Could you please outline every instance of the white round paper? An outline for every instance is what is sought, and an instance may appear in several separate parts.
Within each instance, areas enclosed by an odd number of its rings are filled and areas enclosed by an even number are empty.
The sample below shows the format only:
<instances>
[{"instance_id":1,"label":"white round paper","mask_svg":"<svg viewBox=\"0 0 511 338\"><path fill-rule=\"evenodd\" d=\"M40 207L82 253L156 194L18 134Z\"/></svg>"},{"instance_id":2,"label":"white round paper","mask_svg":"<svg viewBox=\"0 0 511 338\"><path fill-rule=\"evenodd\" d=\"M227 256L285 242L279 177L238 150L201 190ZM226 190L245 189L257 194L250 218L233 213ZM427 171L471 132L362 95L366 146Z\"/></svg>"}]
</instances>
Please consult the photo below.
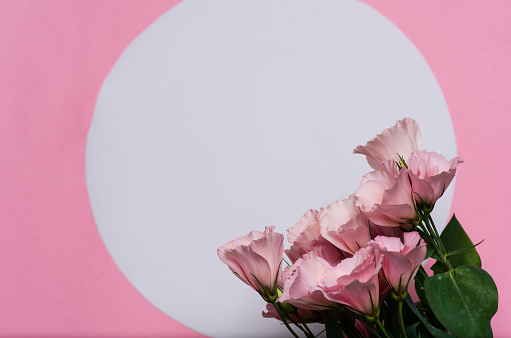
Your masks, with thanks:
<instances>
[{"instance_id":1,"label":"white round paper","mask_svg":"<svg viewBox=\"0 0 511 338\"><path fill-rule=\"evenodd\" d=\"M279 337L287 334L278 321L261 317L265 302L247 286L239 281L217 257L216 249L226 241L273 224L281 232L294 225L309 208L319 208L355 192L363 174L371 170L362 155L352 155L352 149L404 117L414 117L422 127L425 148L452 157L456 156L455 141L449 114L441 91L425 60L409 40L389 21L370 7L355 1L332 0L317 2L302 0L201 1L189 0L170 10L133 41L112 69L99 94L87 145L86 160L87 183L94 216L101 235L112 257L129 280L150 302L176 320L206 335L218 337ZM447 220L452 193L450 189L437 205L436 218L441 224Z\"/></svg>"}]
</instances>

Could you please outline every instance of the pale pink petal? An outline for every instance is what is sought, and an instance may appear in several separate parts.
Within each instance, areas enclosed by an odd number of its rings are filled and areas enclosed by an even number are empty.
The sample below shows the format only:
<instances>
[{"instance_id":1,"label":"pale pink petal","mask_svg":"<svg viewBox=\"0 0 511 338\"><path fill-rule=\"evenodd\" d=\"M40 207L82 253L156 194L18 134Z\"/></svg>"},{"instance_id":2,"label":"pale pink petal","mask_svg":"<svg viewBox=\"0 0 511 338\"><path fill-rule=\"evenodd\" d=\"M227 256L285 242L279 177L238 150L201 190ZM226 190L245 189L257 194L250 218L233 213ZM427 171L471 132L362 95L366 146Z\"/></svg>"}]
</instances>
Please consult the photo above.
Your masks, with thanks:
<instances>
[{"instance_id":1,"label":"pale pink petal","mask_svg":"<svg viewBox=\"0 0 511 338\"><path fill-rule=\"evenodd\" d=\"M395 227L405 224L409 224L417 218L414 206L414 201L412 197L412 191L409 179L406 170L402 169L390 186L390 173L381 171L379 176L381 181L367 179L359 188L355 194L357 204L371 221L380 226Z\"/></svg>"},{"instance_id":2,"label":"pale pink petal","mask_svg":"<svg viewBox=\"0 0 511 338\"><path fill-rule=\"evenodd\" d=\"M266 295L265 288L272 296L276 294L275 283L279 277L280 265L283 253L283 235L278 233L273 233L274 227L267 227L264 232L253 231L249 234L229 242L218 248L217 252L220 259L229 267L232 272L244 282L260 293L264 298Z\"/></svg>"},{"instance_id":3,"label":"pale pink petal","mask_svg":"<svg viewBox=\"0 0 511 338\"><path fill-rule=\"evenodd\" d=\"M329 300L343 304L355 310L370 316L375 314L379 305L379 284L378 275L381 268L382 257L371 247L365 247L356 252L352 257L344 260L336 266L327 269L323 275L321 287Z\"/></svg>"},{"instance_id":4,"label":"pale pink petal","mask_svg":"<svg viewBox=\"0 0 511 338\"><path fill-rule=\"evenodd\" d=\"M289 250L284 250L284 252L290 260L293 265L298 259L302 258L303 255L307 253L307 251L306 251L297 245L292 245Z\"/></svg>"},{"instance_id":5,"label":"pale pink petal","mask_svg":"<svg viewBox=\"0 0 511 338\"><path fill-rule=\"evenodd\" d=\"M378 308L379 297L378 282L377 276L374 276L372 279L365 283L356 280L345 286L342 290L331 292L327 292L325 295L328 300L345 305L355 311L358 311L370 316L374 315Z\"/></svg>"},{"instance_id":6,"label":"pale pink petal","mask_svg":"<svg viewBox=\"0 0 511 338\"><path fill-rule=\"evenodd\" d=\"M363 210L361 211L367 212L371 210L374 205L378 205L382 203L383 198L385 191L391 188L395 183L395 178L385 171L373 171L363 176L361 183L355 195L355 204Z\"/></svg>"},{"instance_id":7,"label":"pale pink petal","mask_svg":"<svg viewBox=\"0 0 511 338\"><path fill-rule=\"evenodd\" d=\"M415 150L421 150L422 148L422 138L420 128L418 124L414 119L410 118L404 118L403 120L397 121L396 126L400 128L402 128L406 130L409 136Z\"/></svg>"},{"instance_id":8,"label":"pale pink petal","mask_svg":"<svg viewBox=\"0 0 511 338\"><path fill-rule=\"evenodd\" d=\"M432 187L430 183L426 180L421 179L411 172L410 171L409 176L412 183L414 193L414 197L418 205L427 204L434 200L436 201L435 192Z\"/></svg>"},{"instance_id":9,"label":"pale pink petal","mask_svg":"<svg viewBox=\"0 0 511 338\"><path fill-rule=\"evenodd\" d=\"M428 201L430 205L431 204L435 203L443 194L454 178L456 174L456 169L451 169L441 173L437 175L426 178L425 181L431 186L433 193L433 197Z\"/></svg>"},{"instance_id":10,"label":"pale pink petal","mask_svg":"<svg viewBox=\"0 0 511 338\"><path fill-rule=\"evenodd\" d=\"M394 175L391 175L388 171L376 170L378 171L373 171L368 173L363 176L360 185L364 185L367 182L371 181L382 182L385 186L390 187L393 185L395 180Z\"/></svg>"},{"instance_id":11,"label":"pale pink petal","mask_svg":"<svg viewBox=\"0 0 511 338\"><path fill-rule=\"evenodd\" d=\"M421 242L421 238L419 233L415 231L411 232L408 232L403 234L403 240L404 244L401 245L403 246L400 246L400 251L407 253L418 246ZM392 249L392 251L398 251L393 249ZM424 243L421 244L424 245Z\"/></svg>"},{"instance_id":12,"label":"pale pink petal","mask_svg":"<svg viewBox=\"0 0 511 338\"><path fill-rule=\"evenodd\" d=\"M385 205L403 205L405 204L410 206L413 208L412 188L410 182L407 170L401 170L396 179L396 181L392 188L385 191L381 203Z\"/></svg>"},{"instance_id":13,"label":"pale pink petal","mask_svg":"<svg viewBox=\"0 0 511 338\"><path fill-rule=\"evenodd\" d=\"M257 240L253 241L250 247L256 253L265 258L270 267L271 273L270 277L274 282L277 277L283 256L283 252L284 246L283 242L285 237L279 233L273 232L274 227L265 227L265 237Z\"/></svg>"},{"instance_id":14,"label":"pale pink petal","mask_svg":"<svg viewBox=\"0 0 511 338\"><path fill-rule=\"evenodd\" d=\"M388 251L401 252L404 248L405 247L400 238L382 236L378 236L371 242L378 245L376 247L383 248Z\"/></svg>"},{"instance_id":15,"label":"pale pink petal","mask_svg":"<svg viewBox=\"0 0 511 338\"><path fill-rule=\"evenodd\" d=\"M417 203L428 207L432 208L436 202L443 194L445 190L452 181L456 173L457 166L464 161L457 157L449 161L443 156L434 152L416 151L410 156L409 167L410 177L415 194Z\"/></svg>"},{"instance_id":16,"label":"pale pink petal","mask_svg":"<svg viewBox=\"0 0 511 338\"><path fill-rule=\"evenodd\" d=\"M416 217L413 207L407 204L403 204L401 205L381 205L373 207L372 211L366 213L367 217L373 222L378 225L384 227L397 227L406 225L411 224L411 220L412 220Z\"/></svg>"},{"instance_id":17,"label":"pale pink petal","mask_svg":"<svg viewBox=\"0 0 511 338\"><path fill-rule=\"evenodd\" d=\"M368 221L366 217L355 204L355 198L352 194L348 199L336 201L325 208L320 220L320 227L322 236L333 244L338 248L346 252L355 253L361 247L371 240Z\"/></svg>"},{"instance_id":18,"label":"pale pink petal","mask_svg":"<svg viewBox=\"0 0 511 338\"><path fill-rule=\"evenodd\" d=\"M424 242L417 232L403 233L403 242L397 238L392 238L381 236L377 237L368 244L373 247L383 255L383 265L382 269L386 277L386 279L393 289L396 295L406 295L409 283L414 278L417 271L417 267L421 264L425 257L427 248Z\"/></svg>"},{"instance_id":19,"label":"pale pink petal","mask_svg":"<svg viewBox=\"0 0 511 338\"><path fill-rule=\"evenodd\" d=\"M279 299L280 302L286 302L301 308L311 310L322 310L335 304L327 300L318 285L322 279L324 271L331 266L327 261L312 252L307 254L296 262L293 266L290 278L288 278L284 284L283 292Z\"/></svg>"},{"instance_id":20,"label":"pale pink petal","mask_svg":"<svg viewBox=\"0 0 511 338\"><path fill-rule=\"evenodd\" d=\"M404 234L403 239L405 248L402 251L410 262L412 266L415 270L411 277L413 280L417 271L415 267L419 266L424 261L427 249L424 241L420 237L419 232L410 232Z\"/></svg>"},{"instance_id":21,"label":"pale pink petal","mask_svg":"<svg viewBox=\"0 0 511 338\"><path fill-rule=\"evenodd\" d=\"M313 247L317 244L317 241L320 236L319 217L319 212L315 210L310 210L304 214L300 221L292 227L288 229L288 240L289 242L302 248L306 251L311 251Z\"/></svg>"},{"instance_id":22,"label":"pale pink petal","mask_svg":"<svg viewBox=\"0 0 511 338\"><path fill-rule=\"evenodd\" d=\"M410 281L414 268L409 260L403 255L398 252L385 251L381 254L383 254L384 258L382 266L384 272L386 276L387 280L394 289L396 294L398 294L400 290L406 290Z\"/></svg>"},{"instance_id":23,"label":"pale pink petal","mask_svg":"<svg viewBox=\"0 0 511 338\"><path fill-rule=\"evenodd\" d=\"M393 175L387 171L375 171L367 174L362 178L362 182L355 194L356 199L355 204L365 213L369 220L377 225L385 227L398 227L404 224L410 224L418 219L414 205L414 201L412 193L412 188L407 170L402 168L397 175Z\"/></svg>"},{"instance_id":24,"label":"pale pink petal","mask_svg":"<svg viewBox=\"0 0 511 338\"><path fill-rule=\"evenodd\" d=\"M334 266L347 257L352 255L348 253L341 253L341 251L326 239L322 238L318 243L318 245L314 247L311 253L326 260L330 265Z\"/></svg>"},{"instance_id":25,"label":"pale pink petal","mask_svg":"<svg viewBox=\"0 0 511 338\"><path fill-rule=\"evenodd\" d=\"M391 160L400 162L398 154L402 156L406 161L413 151L422 149L422 140L419 127L415 120L410 118L406 118L397 122L395 126L386 129L371 140L364 146L358 145L353 152L365 155L369 164L376 170L386 170L382 163L384 161Z\"/></svg>"},{"instance_id":26,"label":"pale pink petal","mask_svg":"<svg viewBox=\"0 0 511 338\"><path fill-rule=\"evenodd\" d=\"M262 287L266 287L272 293L275 289L273 285L275 281L276 275L274 277L269 265L265 258L253 252L251 248L243 246L233 251L230 254L241 267L241 271L237 269L231 269L239 278L261 294L266 295Z\"/></svg>"}]
</instances>

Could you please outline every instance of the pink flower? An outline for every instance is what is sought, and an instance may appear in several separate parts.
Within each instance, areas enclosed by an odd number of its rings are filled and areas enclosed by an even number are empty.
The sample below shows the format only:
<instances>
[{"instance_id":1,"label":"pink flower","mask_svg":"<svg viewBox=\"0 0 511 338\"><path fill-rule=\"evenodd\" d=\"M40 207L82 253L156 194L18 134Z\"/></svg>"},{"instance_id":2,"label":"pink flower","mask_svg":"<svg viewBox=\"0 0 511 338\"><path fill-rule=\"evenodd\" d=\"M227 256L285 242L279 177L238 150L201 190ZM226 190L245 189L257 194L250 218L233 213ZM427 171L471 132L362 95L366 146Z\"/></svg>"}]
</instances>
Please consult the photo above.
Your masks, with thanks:
<instances>
[{"instance_id":1,"label":"pink flower","mask_svg":"<svg viewBox=\"0 0 511 338\"><path fill-rule=\"evenodd\" d=\"M321 287L327 299L334 302L343 304L353 310L369 316L375 316L379 307L379 285L378 274L381 268L382 256L370 246L358 250L353 256L342 261L337 266L326 269L322 275Z\"/></svg>"},{"instance_id":2,"label":"pink flower","mask_svg":"<svg viewBox=\"0 0 511 338\"><path fill-rule=\"evenodd\" d=\"M383 256L383 271L388 282L397 296L406 296L409 283L415 276L418 267L424 260L427 248L425 243L420 237L419 232L408 232L403 234L403 244L399 238L379 236L369 243L371 246L380 251Z\"/></svg>"},{"instance_id":3,"label":"pink flower","mask_svg":"<svg viewBox=\"0 0 511 338\"><path fill-rule=\"evenodd\" d=\"M218 248L217 253L219 257L230 269L234 274L247 284L266 298L265 288L271 297L276 296L277 292L275 285L279 275L280 266L283 255L283 243L284 237L282 234L273 232L275 226L265 228L265 232L253 231L247 235L229 242Z\"/></svg>"},{"instance_id":4,"label":"pink flower","mask_svg":"<svg viewBox=\"0 0 511 338\"><path fill-rule=\"evenodd\" d=\"M336 247L331 243L322 237L321 240L313 249L310 253L315 253L313 254L327 261L331 265L336 265L342 260L346 258L346 254L344 254ZM307 256L302 256L305 257Z\"/></svg>"},{"instance_id":5,"label":"pink flower","mask_svg":"<svg viewBox=\"0 0 511 338\"><path fill-rule=\"evenodd\" d=\"M355 196L351 195L348 199L340 200L333 203L326 207L321 216L320 223L321 233L324 238L340 249L351 254L355 253L360 248L366 245L371 239L368 220L365 214L361 212L359 208L355 205Z\"/></svg>"},{"instance_id":6,"label":"pink flower","mask_svg":"<svg viewBox=\"0 0 511 338\"><path fill-rule=\"evenodd\" d=\"M293 265L294 263L304 255L308 252L296 245L293 245L289 248L291 249L284 250L284 253L287 255Z\"/></svg>"},{"instance_id":7,"label":"pink flower","mask_svg":"<svg viewBox=\"0 0 511 338\"><path fill-rule=\"evenodd\" d=\"M334 303L326 299L319 285L322 279L324 271L332 266L332 263L336 264L339 262L330 262L318 255L319 248L316 248L296 261L289 273L289 278L285 281L282 294L278 300L281 302L287 302L299 308L311 310L324 310L335 305Z\"/></svg>"},{"instance_id":8,"label":"pink flower","mask_svg":"<svg viewBox=\"0 0 511 338\"><path fill-rule=\"evenodd\" d=\"M354 150L354 153L366 155L366 158L370 166L376 170L384 170L386 169L382 162L390 160L400 162L399 154L407 162L412 152L418 150L422 150L422 139L420 129L416 121L410 118L404 118L403 120L397 121L396 125L386 129L371 140L367 142L365 146L358 145Z\"/></svg>"},{"instance_id":9,"label":"pink flower","mask_svg":"<svg viewBox=\"0 0 511 338\"><path fill-rule=\"evenodd\" d=\"M312 250L318 243L322 239L321 236L319 224L319 212L311 209L303 215L300 221L292 227L288 229L288 241L293 244L290 249L284 251L293 263L304 254Z\"/></svg>"},{"instance_id":10,"label":"pink flower","mask_svg":"<svg viewBox=\"0 0 511 338\"><path fill-rule=\"evenodd\" d=\"M313 249L319 257L323 258L329 262L335 262L339 261L347 256L344 255L331 243L322 237L321 237L316 245ZM290 249L284 251L294 265L298 259L305 257L308 252L301 248L293 244Z\"/></svg>"},{"instance_id":11,"label":"pink flower","mask_svg":"<svg viewBox=\"0 0 511 338\"><path fill-rule=\"evenodd\" d=\"M414 206L414 201L412 197L412 189L408 175L405 170L402 170L395 176L387 171L374 171L364 175L360 186L355 194L356 200L356 204L366 215L371 221L378 225L385 227L398 227L406 224L410 224L418 219Z\"/></svg>"},{"instance_id":12,"label":"pink flower","mask_svg":"<svg viewBox=\"0 0 511 338\"><path fill-rule=\"evenodd\" d=\"M436 201L440 198L455 176L458 164L463 162L458 156L448 161L441 155L434 152L416 151L412 153L408 163L408 169L410 178L414 192L414 196L418 205L424 205L429 208L433 207Z\"/></svg>"},{"instance_id":13,"label":"pink flower","mask_svg":"<svg viewBox=\"0 0 511 338\"><path fill-rule=\"evenodd\" d=\"M316 245L319 238L321 236L319 222L319 212L312 209L305 213L302 217L300 221L292 227L288 229L288 240L289 242L302 248L308 252L312 250L315 245Z\"/></svg>"}]
</instances>

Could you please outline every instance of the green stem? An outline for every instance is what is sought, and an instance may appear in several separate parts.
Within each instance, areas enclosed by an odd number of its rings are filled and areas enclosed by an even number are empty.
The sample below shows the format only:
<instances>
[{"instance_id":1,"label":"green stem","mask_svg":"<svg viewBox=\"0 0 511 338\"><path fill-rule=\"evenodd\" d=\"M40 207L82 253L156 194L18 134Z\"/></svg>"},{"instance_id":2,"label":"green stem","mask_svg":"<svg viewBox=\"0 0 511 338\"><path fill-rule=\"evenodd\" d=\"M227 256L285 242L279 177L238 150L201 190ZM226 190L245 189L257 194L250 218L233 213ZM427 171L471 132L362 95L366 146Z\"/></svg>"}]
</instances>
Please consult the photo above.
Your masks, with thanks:
<instances>
[{"instance_id":1,"label":"green stem","mask_svg":"<svg viewBox=\"0 0 511 338\"><path fill-rule=\"evenodd\" d=\"M402 312L403 306L403 299L404 298L400 297L398 303L398 307L399 317L398 315L400 329L403 336L403 337L407 338L406 330L404 324L403 316Z\"/></svg>"},{"instance_id":2,"label":"green stem","mask_svg":"<svg viewBox=\"0 0 511 338\"><path fill-rule=\"evenodd\" d=\"M281 314L281 310L278 304L274 301L270 302L272 303L280 317L285 325L295 338L300 338L293 330L289 325L286 320L282 313Z\"/></svg>"},{"instance_id":3,"label":"green stem","mask_svg":"<svg viewBox=\"0 0 511 338\"><path fill-rule=\"evenodd\" d=\"M423 218L425 228L429 236L434 244L435 249L439 252L436 252L441 256L443 256L444 252L443 251L439 245L436 234L431 225L429 221L429 217L426 213Z\"/></svg>"},{"instance_id":4,"label":"green stem","mask_svg":"<svg viewBox=\"0 0 511 338\"><path fill-rule=\"evenodd\" d=\"M377 326L384 335L386 338L390 338L390 337L383 326L380 320L379 319L378 317L376 320L376 324Z\"/></svg>"},{"instance_id":5,"label":"green stem","mask_svg":"<svg viewBox=\"0 0 511 338\"><path fill-rule=\"evenodd\" d=\"M305 322L300 316L298 313L298 309L296 309L295 314L302 324L305 329L311 337L315 338L315 336L311 330L310 330Z\"/></svg>"},{"instance_id":6,"label":"green stem","mask_svg":"<svg viewBox=\"0 0 511 338\"><path fill-rule=\"evenodd\" d=\"M431 235L427 226L424 224L423 226L422 224L420 230L422 234L423 234L428 238L427 242L428 245L432 246L436 254L440 257L442 256L442 253L440 249L437 245L434 239Z\"/></svg>"},{"instance_id":7,"label":"green stem","mask_svg":"<svg viewBox=\"0 0 511 338\"><path fill-rule=\"evenodd\" d=\"M446 251L435 227L431 217L429 213L425 213L424 218L424 224L426 225L427 231L432 239L433 244L434 248L438 255L440 260L448 269L448 270L452 270L452 266L446 257Z\"/></svg>"},{"instance_id":8,"label":"green stem","mask_svg":"<svg viewBox=\"0 0 511 338\"><path fill-rule=\"evenodd\" d=\"M302 322L302 323L304 326L304 327L295 321L290 317L289 316L290 321L303 332L306 336L307 337L315 338L315 336L308 328L306 324ZM307 329L306 331L304 328L305 326Z\"/></svg>"},{"instance_id":9,"label":"green stem","mask_svg":"<svg viewBox=\"0 0 511 338\"><path fill-rule=\"evenodd\" d=\"M292 313L284 309L285 313L289 313L297 316L302 323L303 324L298 323L290 316L288 316L288 319L297 327L304 333L307 338L314 338L316 337L301 318L298 314L298 310L294 307L293 306L294 310ZM278 307L282 307L281 303L276 302Z\"/></svg>"},{"instance_id":10,"label":"green stem","mask_svg":"<svg viewBox=\"0 0 511 338\"><path fill-rule=\"evenodd\" d=\"M434 231L435 236L442 249L445 254L447 253L444 246L437 229L435 224L434 223L433 218L432 218L430 213L427 213L426 217L429 219L430 223L431 224Z\"/></svg>"},{"instance_id":11,"label":"green stem","mask_svg":"<svg viewBox=\"0 0 511 338\"><path fill-rule=\"evenodd\" d=\"M375 326L371 325L366 324L366 326L377 338L381 338L380 334L378 332L374 327Z\"/></svg>"},{"instance_id":12,"label":"green stem","mask_svg":"<svg viewBox=\"0 0 511 338\"><path fill-rule=\"evenodd\" d=\"M439 236L439 235L435 225L432 216L431 218L431 213L426 213L425 215L429 220L435 232L435 234L438 238Z\"/></svg>"}]
</instances>

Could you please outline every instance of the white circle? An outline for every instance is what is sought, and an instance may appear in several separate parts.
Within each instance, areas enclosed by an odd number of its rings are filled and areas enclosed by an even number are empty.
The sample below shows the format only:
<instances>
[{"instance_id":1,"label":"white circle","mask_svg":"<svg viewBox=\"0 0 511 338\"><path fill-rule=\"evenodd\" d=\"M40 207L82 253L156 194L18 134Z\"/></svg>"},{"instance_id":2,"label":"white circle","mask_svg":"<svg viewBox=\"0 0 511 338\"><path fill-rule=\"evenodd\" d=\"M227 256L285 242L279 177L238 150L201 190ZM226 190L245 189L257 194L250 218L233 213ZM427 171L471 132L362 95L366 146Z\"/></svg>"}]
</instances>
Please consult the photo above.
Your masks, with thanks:
<instances>
[{"instance_id":1,"label":"white circle","mask_svg":"<svg viewBox=\"0 0 511 338\"><path fill-rule=\"evenodd\" d=\"M89 135L86 154L86 176L93 213L102 238L114 260L133 285L155 306L182 323L204 334L219 337L286 336L286 330L278 321L260 317L265 302L247 286L239 281L217 257L216 251L219 246L252 230L275 224L283 234L310 208L318 208L348 196L356 190L363 174L371 170L361 155L352 155L352 149L405 116L414 117L422 127L425 148L453 158L456 154L455 140L448 110L441 91L425 60L409 40L391 22L367 5L354 1L327 0L320 3L304 0L190 1L180 4L161 17L132 42L112 69L99 94ZM452 193L451 188L437 205L437 220L442 224L448 217Z\"/></svg>"}]
</instances>

